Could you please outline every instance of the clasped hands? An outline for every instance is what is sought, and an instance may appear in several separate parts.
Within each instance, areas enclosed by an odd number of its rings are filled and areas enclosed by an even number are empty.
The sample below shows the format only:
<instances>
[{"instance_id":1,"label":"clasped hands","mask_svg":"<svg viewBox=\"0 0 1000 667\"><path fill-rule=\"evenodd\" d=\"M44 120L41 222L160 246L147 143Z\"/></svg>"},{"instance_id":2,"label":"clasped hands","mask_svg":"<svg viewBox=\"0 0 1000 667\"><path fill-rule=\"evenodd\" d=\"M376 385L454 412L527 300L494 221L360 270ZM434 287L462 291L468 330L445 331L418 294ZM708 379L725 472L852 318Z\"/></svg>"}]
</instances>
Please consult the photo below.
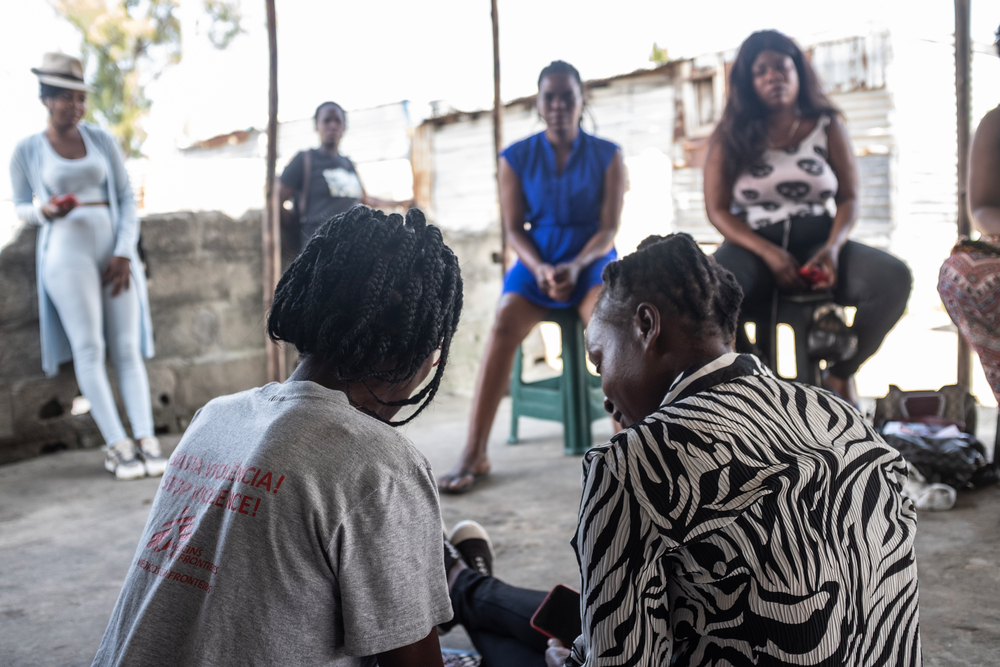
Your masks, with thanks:
<instances>
[{"instance_id":1,"label":"clasped hands","mask_svg":"<svg viewBox=\"0 0 1000 667\"><path fill-rule=\"evenodd\" d=\"M555 301L565 302L569 300L572 295L577 283L581 269L576 263L571 262L557 265L540 264L534 273L536 281L540 290Z\"/></svg>"}]
</instances>

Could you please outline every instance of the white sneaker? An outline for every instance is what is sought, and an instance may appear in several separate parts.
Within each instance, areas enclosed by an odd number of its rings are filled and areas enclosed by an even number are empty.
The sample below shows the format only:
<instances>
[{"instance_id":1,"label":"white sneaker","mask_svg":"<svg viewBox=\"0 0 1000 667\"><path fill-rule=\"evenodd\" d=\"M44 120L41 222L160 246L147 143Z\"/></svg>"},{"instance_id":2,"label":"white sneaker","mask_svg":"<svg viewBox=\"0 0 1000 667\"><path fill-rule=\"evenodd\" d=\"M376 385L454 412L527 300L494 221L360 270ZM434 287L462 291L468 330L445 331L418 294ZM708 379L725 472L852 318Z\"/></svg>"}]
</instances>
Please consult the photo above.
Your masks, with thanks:
<instances>
[{"instance_id":1,"label":"white sneaker","mask_svg":"<svg viewBox=\"0 0 1000 667\"><path fill-rule=\"evenodd\" d=\"M119 480L131 480L141 478L146 474L143 464L136 457L135 445L131 439L125 438L108 447L105 463L105 468Z\"/></svg>"},{"instance_id":2,"label":"white sneaker","mask_svg":"<svg viewBox=\"0 0 1000 667\"><path fill-rule=\"evenodd\" d=\"M148 436L139 439L136 455L144 466L145 474L151 477L160 476L163 474L167 465L167 460L163 457L159 443L157 438L153 436Z\"/></svg>"},{"instance_id":3,"label":"white sneaker","mask_svg":"<svg viewBox=\"0 0 1000 667\"><path fill-rule=\"evenodd\" d=\"M448 540L459 553L466 564L471 568L486 576L492 576L495 557L493 546L488 534L481 524L471 520L464 520L454 526Z\"/></svg>"}]
</instances>

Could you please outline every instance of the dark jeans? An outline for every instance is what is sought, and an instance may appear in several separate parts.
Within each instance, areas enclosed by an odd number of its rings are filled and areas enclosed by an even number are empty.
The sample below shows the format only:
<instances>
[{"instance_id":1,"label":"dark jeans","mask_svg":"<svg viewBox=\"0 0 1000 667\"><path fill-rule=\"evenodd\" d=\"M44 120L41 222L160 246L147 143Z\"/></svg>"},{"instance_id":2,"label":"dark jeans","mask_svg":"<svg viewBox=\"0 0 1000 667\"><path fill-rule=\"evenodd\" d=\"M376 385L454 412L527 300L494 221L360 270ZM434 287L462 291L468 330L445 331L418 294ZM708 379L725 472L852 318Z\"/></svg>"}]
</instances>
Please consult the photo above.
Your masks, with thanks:
<instances>
[{"instance_id":1,"label":"dark jeans","mask_svg":"<svg viewBox=\"0 0 1000 667\"><path fill-rule=\"evenodd\" d=\"M517 588L492 577L487 577L469 568L461 571L457 577L451 592L451 599L456 621L463 625L483 659L483 667L513 667L532 666L545 667L544 653L547 647L547 637L530 627L530 619L546 596L548 592Z\"/></svg>"},{"instance_id":2,"label":"dark jeans","mask_svg":"<svg viewBox=\"0 0 1000 667\"><path fill-rule=\"evenodd\" d=\"M856 307L857 311L851 329L858 337L858 351L853 358L829 365L830 374L843 379L855 374L861 365L877 351L885 337L903 314L912 287L912 277L908 268L902 261L887 253L849 240L839 254L837 279L834 289L834 299L839 305ZM717 262L734 273L744 292L744 297L737 340L737 351L751 351L742 323L746 321L769 322L772 297L776 284L770 269L760 257L746 249L725 241L713 255ZM787 250L801 263L805 263L821 248L828 238L832 223L830 216L811 216L792 219ZM776 223L755 232L780 247L783 240L783 223Z\"/></svg>"}]
</instances>

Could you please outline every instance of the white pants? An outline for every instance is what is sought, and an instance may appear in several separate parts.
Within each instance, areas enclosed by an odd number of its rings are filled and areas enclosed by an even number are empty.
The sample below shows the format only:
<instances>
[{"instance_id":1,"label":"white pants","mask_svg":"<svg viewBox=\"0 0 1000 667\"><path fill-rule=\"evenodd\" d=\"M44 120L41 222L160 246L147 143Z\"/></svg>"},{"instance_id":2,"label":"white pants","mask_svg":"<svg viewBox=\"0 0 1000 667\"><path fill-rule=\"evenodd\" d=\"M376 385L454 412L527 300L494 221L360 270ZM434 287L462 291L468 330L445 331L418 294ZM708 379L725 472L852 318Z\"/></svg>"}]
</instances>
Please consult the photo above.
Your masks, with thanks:
<instances>
[{"instance_id":1,"label":"white pants","mask_svg":"<svg viewBox=\"0 0 1000 667\"><path fill-rule=\"evenodd\" d=\"M114 236L108 207L88 206L75 209L66 217L53 221L42 276L46 292L54 304L70 342L77 381L83 395L91 403L91 413L106 443L113 444L127 436L117 411L105 364L105 356L108 351L117 372L121 392L135 438L151 436L154 432L148 379L140 346L140 305L134 285L115 297L111 296L112 284L102 286L100 277L114 253Z\"/></svg>"}]
</instances>

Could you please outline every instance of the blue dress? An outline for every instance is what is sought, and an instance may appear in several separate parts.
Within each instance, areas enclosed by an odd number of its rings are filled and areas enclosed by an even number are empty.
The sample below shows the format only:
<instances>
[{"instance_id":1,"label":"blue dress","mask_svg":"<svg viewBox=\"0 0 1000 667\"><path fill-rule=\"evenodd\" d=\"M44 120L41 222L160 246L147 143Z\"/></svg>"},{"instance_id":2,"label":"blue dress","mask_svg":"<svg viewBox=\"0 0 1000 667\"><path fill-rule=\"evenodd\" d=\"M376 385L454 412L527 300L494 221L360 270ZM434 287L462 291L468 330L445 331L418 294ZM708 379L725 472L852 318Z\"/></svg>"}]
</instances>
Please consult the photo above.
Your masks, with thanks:
<instances>
[{"instance_id":1,"label":"blue dress","mask_svg":"<svg viewBox=\"0 0 1000 667\"><path fill-rule=\"evenodd\" d=\"M543 132L511 145L501 153L520 180L525 202L525 219L530 225L528 232L545 262L555 265L573 260L599 228L606 170L619 147L615 144L580 131L561 174L557 170L555 152ZM503 292L519 294L535 304L549 308L565 308L577 306L591 288L602 283L601 275L605 266L618 257L613 246L606 254L582 270L574 291L568 302L555 301L541 291L531 272L519 259L505 276Z\"/></svg>"}]
</instances>

